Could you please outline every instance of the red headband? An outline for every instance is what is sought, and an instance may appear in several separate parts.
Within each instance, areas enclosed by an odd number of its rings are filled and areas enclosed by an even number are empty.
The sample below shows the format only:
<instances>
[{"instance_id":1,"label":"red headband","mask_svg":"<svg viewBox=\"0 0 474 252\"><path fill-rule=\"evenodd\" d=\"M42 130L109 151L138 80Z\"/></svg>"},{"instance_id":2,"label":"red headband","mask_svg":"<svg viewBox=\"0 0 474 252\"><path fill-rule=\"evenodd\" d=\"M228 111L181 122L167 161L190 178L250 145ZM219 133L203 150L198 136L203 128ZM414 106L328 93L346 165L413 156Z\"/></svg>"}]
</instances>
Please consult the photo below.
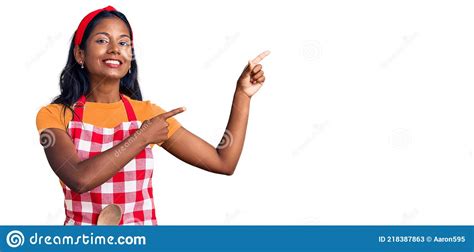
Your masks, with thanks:
<instances>
[{"instance_id":1,"label":"red headband","mask_svg":"<svg viewBox=\"0 0 474 252\"><path fill-rule=\"evenodd\" d=\"M83 38L84 33L89 23L91 22L93 18L103 11L116 11L116 9L115 8L111 6L107 6L107 7L100 9L94 11L85 16L80 23L76 31L74 39L74 45L80 45L81 42Z\"/></svg>"}]
</instances>

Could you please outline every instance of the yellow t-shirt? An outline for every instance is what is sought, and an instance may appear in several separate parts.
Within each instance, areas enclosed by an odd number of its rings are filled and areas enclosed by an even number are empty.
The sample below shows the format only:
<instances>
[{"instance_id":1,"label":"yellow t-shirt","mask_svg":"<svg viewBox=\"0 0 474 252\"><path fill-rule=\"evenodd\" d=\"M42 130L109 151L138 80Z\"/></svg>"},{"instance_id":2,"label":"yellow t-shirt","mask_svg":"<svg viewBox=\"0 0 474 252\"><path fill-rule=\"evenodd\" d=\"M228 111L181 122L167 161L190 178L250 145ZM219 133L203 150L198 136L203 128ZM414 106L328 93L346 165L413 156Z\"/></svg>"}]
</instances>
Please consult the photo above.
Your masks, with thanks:
<instances>
[{"instance_id":1,"label":"yellow t-shirt","mask_svg":"<svg viewBox=\"0 0 474 252\"><path fill-rule=\"evenodd\" d=\"M123 122L129 121L128 119L124 105L122 101L111 103L105 103L87 102L84 109L83 120L84 123L88 123L98 127L107 128L112 128ZM64 105L60 104L50 104L41 108L37 114L36 122L37 128L39 133L48 128L57 128L66 131L66 128L72 119L72 113L70 109L66 108L66 112L64 115ZM125 98L129 100L132 107L135 113L137 120L142 122L160 114L165 113L165 110L149 101L142 101L134 100L124 95ZM182 125L174 118L172 117L167 119L168 125L168 138L172 136Z\"/></svg>"}]
</instances>

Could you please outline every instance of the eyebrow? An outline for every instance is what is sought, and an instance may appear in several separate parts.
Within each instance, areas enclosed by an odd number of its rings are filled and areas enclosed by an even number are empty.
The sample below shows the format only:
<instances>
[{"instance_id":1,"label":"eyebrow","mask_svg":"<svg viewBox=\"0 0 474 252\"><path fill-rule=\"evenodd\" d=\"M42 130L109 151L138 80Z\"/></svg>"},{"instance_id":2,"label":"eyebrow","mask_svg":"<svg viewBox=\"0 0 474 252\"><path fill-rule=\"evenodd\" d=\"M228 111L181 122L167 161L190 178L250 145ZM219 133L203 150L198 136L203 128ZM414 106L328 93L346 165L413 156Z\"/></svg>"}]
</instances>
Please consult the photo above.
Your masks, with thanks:
<instances>
[{"instance_id":1,"label":"eyebrow","mask_svg":"<svg viewBox=\"0 0 474 252\"><path fill-rule=\"evenodd\" d=\"M93 36L101 34L104 35L109 36L110 38L110 34L106 32L99 32L97 33ZM119 38L126 37L130 39L130 36L126 35L127 34L123 34L119 36L121 37Z\"/></svg>"}]
</instances>

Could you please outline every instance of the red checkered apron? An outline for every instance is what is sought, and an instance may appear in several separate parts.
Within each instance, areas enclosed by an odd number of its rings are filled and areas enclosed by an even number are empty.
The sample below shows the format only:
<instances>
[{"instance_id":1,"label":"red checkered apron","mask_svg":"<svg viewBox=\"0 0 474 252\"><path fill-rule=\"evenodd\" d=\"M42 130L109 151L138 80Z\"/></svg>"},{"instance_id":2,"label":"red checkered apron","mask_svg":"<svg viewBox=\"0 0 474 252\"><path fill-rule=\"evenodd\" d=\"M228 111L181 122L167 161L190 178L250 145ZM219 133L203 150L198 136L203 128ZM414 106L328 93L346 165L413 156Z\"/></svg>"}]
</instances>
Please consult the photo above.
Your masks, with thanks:
<instances>
[{"instance_id":1,"label":"red checkered apron","mask_svg":"<svg viewBox=\"0 0 474 252\"><path fill-rule=\"evenodd\" d=\"M148 146L105 183L87 192L80 194L73 191L63 183L61 183L65 197L65 210L66 216L65 225L93 225L97 224L98 215L103 208L109 204L116 204L121 207L123 215L119 225L156 225L157 223L154 206L152 185L153 163L152 149ZM113 147L134 133L141 126L141 122L137 120L131 104L122 94L121 98L127 113L128 121L120 124L113 128L102 128L82 122L84 110L87 106L85 96L82 96L74 106L75 115L69 123L68 131L75 145L79 157L81 161L92 157Z\"/></svg>"}]
</instances>

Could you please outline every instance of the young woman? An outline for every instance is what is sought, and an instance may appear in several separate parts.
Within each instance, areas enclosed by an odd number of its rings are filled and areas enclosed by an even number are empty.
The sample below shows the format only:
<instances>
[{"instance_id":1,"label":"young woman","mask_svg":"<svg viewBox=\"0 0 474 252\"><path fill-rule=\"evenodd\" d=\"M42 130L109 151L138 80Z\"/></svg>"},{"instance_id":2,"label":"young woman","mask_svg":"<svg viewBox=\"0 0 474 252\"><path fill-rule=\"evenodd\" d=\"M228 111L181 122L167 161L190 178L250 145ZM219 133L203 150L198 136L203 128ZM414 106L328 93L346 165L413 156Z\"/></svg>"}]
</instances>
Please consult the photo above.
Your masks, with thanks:
<instances>
[{"instance_id":1,"label":"young woman","mask_svg":"<svg viewBox=\"0 0 474 252\"><path fill-rule=\"evenodd\" d=\"M215 147L185 129L173 116L183 112L185 108L177 108L167 112L158 106L148 101L142 101L142 96L137 79L137 63L134 57L133 36L131 27L125 16L110 6L90 13L82 20L74 34L70 47L67 63L60 76L60 95L50 104L39 111L37 117L37 125L49 164L60 180L65 197L64 203L66 216L65 225L96 225L101 210L112 203L119 206L122 213L119 224L138 225L157 225L154 206L152 185L153 159L151 147L156 143L176 157L187 163L210 172L228 175L234 174L243 146L248 118L251 97L260 89L265 80L260 61L269 54L268 50L249 62L237 82L230 117L222 140L227 140L230 136L232 141Z\"/></svg>"}]
</instances>

